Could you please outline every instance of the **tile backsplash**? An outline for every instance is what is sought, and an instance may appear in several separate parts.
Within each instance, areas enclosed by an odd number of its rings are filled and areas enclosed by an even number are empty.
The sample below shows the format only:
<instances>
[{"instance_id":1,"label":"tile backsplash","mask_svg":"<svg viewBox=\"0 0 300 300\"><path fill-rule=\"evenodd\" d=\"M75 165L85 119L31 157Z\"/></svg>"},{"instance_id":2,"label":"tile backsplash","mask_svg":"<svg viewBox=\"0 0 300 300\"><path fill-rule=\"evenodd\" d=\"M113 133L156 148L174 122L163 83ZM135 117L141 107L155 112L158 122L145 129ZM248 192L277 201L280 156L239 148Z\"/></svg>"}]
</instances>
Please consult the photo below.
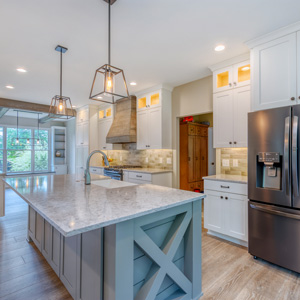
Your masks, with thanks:
<instances>
[{"instance_id":1,"label":"tile backsplash","mask_svg":"<svg viewBox=\"0 0 300 300\"><path fill-rule=\"evenodd\" d=\"M123 144L123 150L110 150L104 151L108 157L114 159L109 165L139 165L143 167L154 168L161 168L171 170L173 169L173 153L172 149L143 150L136 150L136 144ZM102 165L102 159L100 154L97 158L97 165Z\"/></svg>"},{"instance_id":2,"label":"tile backsplash","mask_svg":"<svg viewBox=\"0 0 300 300\"><path fill-rule=\"evenodd\" d=\"M220 169L222 174L239 175L247 176L247 148L221 148L220 151Z\"/></svg>"}]
</instances>

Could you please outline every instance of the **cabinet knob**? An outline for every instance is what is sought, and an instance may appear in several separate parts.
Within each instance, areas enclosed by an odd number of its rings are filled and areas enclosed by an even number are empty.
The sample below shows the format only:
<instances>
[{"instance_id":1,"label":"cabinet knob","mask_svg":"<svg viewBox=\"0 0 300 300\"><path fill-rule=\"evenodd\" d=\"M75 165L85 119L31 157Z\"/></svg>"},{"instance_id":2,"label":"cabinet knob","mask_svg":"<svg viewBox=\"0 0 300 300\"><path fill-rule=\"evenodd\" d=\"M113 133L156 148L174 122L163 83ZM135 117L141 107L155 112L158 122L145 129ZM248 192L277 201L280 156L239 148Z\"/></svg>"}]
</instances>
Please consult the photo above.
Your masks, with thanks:
<instances>
[{"instance_id":1,"label":"cabinet knob","mask_svg":"<svg viewBox=\"0 0 300 300\"><path fill-rule=\"evenodd\" d=\"M237 144L236 140L234 143L235 144Z\"/></svg>"},{"instance_id":2,"label":"cabinet knob","mask_svg":"<svg viewBox=\"0 0 300 300\"><path fill-rule=\"evenodd\" d=\"M229 142L230 146L232 143L233 142Z\"/></svg>"},{"instance_id":3,"label":"cabinet knob","mask_svg":"<svg viewBox=\"0 0 300 300\"><path fill-rule=\"evenodd\" d=\"M231 85L233 84L229 83L229 87L233 86Z\"/></svg>"},{"instance_id":4,"label":"cabinet knob","mask_svg":"<svg viewBox=\"0 0 300 300\"><path fill-rule=\"evenodd\" d=\"M235 81L234 83L235 87L237 84Z\"/></svg>"},{"instance_id":5,"label":"cabinet knob","mask_svg":"<svg viewBox=\"0 0 300 300\"><path fill-rule=\"evenodd\" d=\"M220 196L221 199L223 199L223 196Z\"/></svg>"},{"instance_id":6,"label":"cabinet knob","mask_svg":"<svg viewBox=\"0 0 300 300\"><path fill-rule=\"evenodd\" d=\"M228 197L225 197L225 200L228 200Z\"/></svg>"},{"instance_id":7,"label":"cabinet knob","mask_svg":"<svg viewBox=\"0 0 300 300\"><path fill-rule=\"evenodd\" d=\"M295 99L295 97L291 97L291 100L294 101Z\"/></svg>"},{"instance_id":8,"label":"cabinet knob","mask_svg":"<svg viewBox=\"0 0 300 300\"><path fill-rule=\"evenodd\" d=\"M297 98L300 99L300 96Z\"/></svg>"}]
</instances>

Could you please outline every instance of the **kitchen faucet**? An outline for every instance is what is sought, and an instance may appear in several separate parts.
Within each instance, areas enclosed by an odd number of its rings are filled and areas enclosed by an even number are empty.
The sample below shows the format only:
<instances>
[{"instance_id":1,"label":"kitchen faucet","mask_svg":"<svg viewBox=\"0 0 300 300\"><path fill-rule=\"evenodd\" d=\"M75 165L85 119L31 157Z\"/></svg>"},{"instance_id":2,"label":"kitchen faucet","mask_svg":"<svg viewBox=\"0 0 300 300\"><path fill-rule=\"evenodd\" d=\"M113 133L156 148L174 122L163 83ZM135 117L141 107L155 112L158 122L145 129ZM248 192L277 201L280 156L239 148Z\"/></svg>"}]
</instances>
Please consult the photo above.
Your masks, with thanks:
<instances>
[{"instance_id":1,"label":"kitchen faucet","mask_svg":"<svg viewBox=\"0 0 300 300\"><path fill-rule=\"evenodd\" d=\"M90 160L92 156L96 153L100 153L102 154L104 158L105 166L109 166L108 158L107 157L105 153L100 150L93 150L89 155L87 159L86 165L85 176L85 185L89 185L91 184L90 171L89 172L90 164Z\"/></svg>"}]
</instances>

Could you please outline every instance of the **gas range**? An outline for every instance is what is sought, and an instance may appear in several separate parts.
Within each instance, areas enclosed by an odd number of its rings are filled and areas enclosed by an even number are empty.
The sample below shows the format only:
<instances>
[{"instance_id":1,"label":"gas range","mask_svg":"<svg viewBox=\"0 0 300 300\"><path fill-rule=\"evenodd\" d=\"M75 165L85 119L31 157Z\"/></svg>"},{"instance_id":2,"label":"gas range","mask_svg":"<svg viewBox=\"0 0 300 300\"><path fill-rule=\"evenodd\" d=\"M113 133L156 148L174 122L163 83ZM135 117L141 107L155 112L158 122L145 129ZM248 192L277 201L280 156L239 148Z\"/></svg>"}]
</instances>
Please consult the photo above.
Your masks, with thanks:
<instances>
[{"instance_id":1,"label":"gas range","mask_svg":"<svg viewBox=\"0 0 300 300\"><path fill-rule=\"evenodd\" d=\"M105 167L104 170L104 175L113 178L111 179L119 180L123 181L123 169L134 168L141 168L141 166L135 165L115 165L117 166L113 166Z\"/></svg>"}]
</instances>

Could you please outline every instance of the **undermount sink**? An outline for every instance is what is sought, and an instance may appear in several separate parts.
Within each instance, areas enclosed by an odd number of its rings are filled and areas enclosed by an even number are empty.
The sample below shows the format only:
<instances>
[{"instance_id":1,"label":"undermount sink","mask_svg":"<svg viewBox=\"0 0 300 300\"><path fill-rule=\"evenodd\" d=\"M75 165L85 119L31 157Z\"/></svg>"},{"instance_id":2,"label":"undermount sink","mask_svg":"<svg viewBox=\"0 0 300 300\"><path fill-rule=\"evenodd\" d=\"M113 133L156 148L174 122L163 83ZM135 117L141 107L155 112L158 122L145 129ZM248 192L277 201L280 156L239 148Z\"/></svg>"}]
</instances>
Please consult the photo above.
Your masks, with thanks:
<instances>
[{"instance_id":1,"label":"undermount sink","mask_svg":"<svg viewBox=\"0 0 300 300\"><path fill-rule=\"evenodd\" d=\"M91 184L97 185L108 189L119 188L130 186L132 186L136 185L136 184L128 182L121 181L110 179L103 179L105 180L101 180L91 181Z\"/></svg>"}]
</instances>

